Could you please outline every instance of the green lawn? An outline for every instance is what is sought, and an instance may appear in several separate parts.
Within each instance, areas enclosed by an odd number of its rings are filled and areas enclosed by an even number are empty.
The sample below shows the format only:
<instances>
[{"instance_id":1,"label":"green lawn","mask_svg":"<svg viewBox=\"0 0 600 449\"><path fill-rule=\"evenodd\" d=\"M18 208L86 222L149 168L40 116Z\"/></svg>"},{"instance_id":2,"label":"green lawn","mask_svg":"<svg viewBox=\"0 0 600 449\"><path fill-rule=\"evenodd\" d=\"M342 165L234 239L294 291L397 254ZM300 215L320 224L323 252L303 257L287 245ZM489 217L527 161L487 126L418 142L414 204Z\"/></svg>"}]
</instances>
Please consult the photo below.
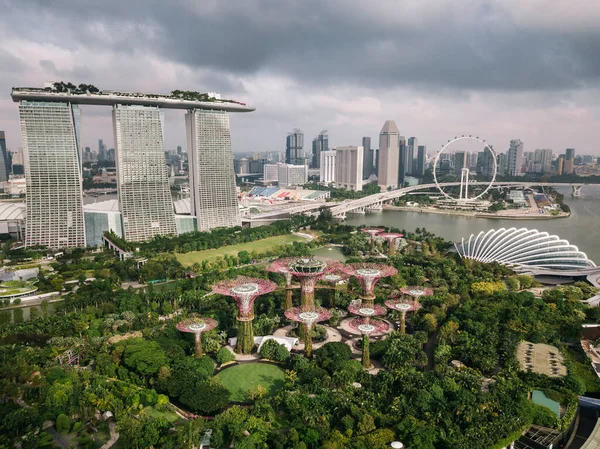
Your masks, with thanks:
<instances>
[{"instance_id":1,"label":"green lawn","mask_svg":"<svg viewBox=\"0 0 600 449\"><path fill-rule=\"evenodd\" d=\"M146 415L156 419L157 418L162 417L166 418L170 422L174 422L180 419L178 415L173 412L167 410L163 412L156 410L153 406L148 406L141 410Z\"/></svg>"},{"instance_id":2,"label":"green lawn","mask_svg":"<svg viewBox=\"0 0 600 449\"><path fill-rule=\"evenodd\" d=\"M244 250L250 252L255 250L259 253L265 252L273 249L283 244L290 243L296 241L305 241L305 239L289 234L291 235L276 236L252 242L244 243L208 250L191 252L183 254L177 254L177 259L185 266L191 266L196 262L200 262L204 260L211 262L215 260L220 256L222 257L226 255L237 256L237 253Z\"/></svg>"},{"instance_id":3,"label":"green lawn","mask_svg":"<svg viewBox=\"0 0 600 449\"><path fill-rule=\"evenodd\" d=\"M217 375L221 380L225 386L231 393L231 401L241 402L246 400L246 392L255 388L260 385L267 389L269 395L275 394L278 390L282 388L284 381L284 372L278 367L273 365L261 363L251 363L247 364L237 365L223 370Z\"/></svg>"}]
</instances>

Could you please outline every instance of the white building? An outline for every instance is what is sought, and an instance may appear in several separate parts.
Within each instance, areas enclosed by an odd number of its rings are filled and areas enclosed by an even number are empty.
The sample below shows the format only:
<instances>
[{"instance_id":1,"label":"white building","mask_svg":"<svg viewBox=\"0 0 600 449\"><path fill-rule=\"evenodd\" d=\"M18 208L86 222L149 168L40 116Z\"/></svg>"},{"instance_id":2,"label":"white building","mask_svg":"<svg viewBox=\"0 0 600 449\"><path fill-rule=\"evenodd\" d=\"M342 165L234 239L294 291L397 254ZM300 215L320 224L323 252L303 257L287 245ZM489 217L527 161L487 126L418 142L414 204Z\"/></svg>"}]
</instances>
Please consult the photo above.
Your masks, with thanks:
<instances>
[{"instance_id":1,"label":"white building","mask_svg":"<svg viewBox=\"0 0 600 449\"><path fill-rule=\"evenodd\" d=\"M157 235L177 235L167 169L164 153L163 128L163 113L156 106L131 106L115 105L113 109L113 121L115 140L118 191L123 223L124 238L129 241L146 241Z\"/></svg>"},{"instance_id":2,"label":"white building","mask_svg":"<svg viewBox=\"0 0 600 449\"><path fill-rule=\"evenodd\" d=\"M308 181L308 169L306 165L279 164L278 169L278 182L280 187L284 187L296 185L305 185Z\"/></svg>"},{"instance_id":3,"label":"white building","mask_svg":"<svg viewBox=\"0 0 600 449\"><path fill-rule=\"evenodd\" d=\"M399 142L400 137L398 128L394 121L389 120L385 122L380 134L379 152L378 185L385 191L388 187L395 188L398 186L399 171L399 156L400 146Z\"/></svg>"},{"instance_id":4,"label":"white building","mask_svg":"<svg viewBox=\"0 0 600 449\"><path fill-rule=\"evenodd\" d=\"M188 147L188 153L191 159L190 178L190 185L192 208L192 214L197 217L197 231L206 231L220 227L230 227L241 226L238 198L236 193L235 178L231 141L229 115L226 111L194 109L186 114L186 128Z\"/></svg>"},{"instance_id":5,"label":"white building","mask_svg":"<svg viewBox=\"0 0 600 449\"><path fill-rule=\"evenodd\" d=\"M347 146L345 147L336 147L335 170L335 181L337 186L349 190L359 191L362 190L363 153L363 146Z\"/></svg>"},{"instance_id":6,"label":"white building","mask_svg":"<svg viewBox=\"0 0 600 449\"><path fill-rule=\"evenodd\" d=\"M81 180L81 166L78 153L80 112L79 107L71 104L29 101L22 101L19 106L27 193L26 198L27 209L25 246L41 245L51 248L86 247Z\"/></svg>"},{"instance_id":7,"label":"white building","mask_svg":"<svg viewBox=\"0 0 600 449\"><path fill-rule=\"evenodd\" d=\"M523 143L520 139L514 139L510 141L510 147L507 154L507 176L524 176L523 167L524 166Z\"/></svg>"},{"instance_id":8,"label":"white building","mask_svg":"<svg viewBox=\"0 0 600 449\"><path fill-rule=\"evenodd\" d=\"M336 151L334 150L332 151L325 151L320 153L320 182L324 184L335 183L336 157Z\"/></svg>"},{"instance_id":9,"label":"white building","mask_svg":"<svg viewBox=\"0 0 600 449\"><path fill-rule=\"evenodd\" d=\"M278 181L279 164L265 164L263 167L263 177L264 181Z\"/></svg>"},{"instance_id":10,"label":"white building","mask_svg":"<svg viewBox=\"0 0 600 449\"><path fill-rule=\"evenodd\" d=\"M534 164L539 164L539 167L543 173L548 173L551 171L552 157L552 149L536 149L534 157Z\"/></svg>"}]
</instances>

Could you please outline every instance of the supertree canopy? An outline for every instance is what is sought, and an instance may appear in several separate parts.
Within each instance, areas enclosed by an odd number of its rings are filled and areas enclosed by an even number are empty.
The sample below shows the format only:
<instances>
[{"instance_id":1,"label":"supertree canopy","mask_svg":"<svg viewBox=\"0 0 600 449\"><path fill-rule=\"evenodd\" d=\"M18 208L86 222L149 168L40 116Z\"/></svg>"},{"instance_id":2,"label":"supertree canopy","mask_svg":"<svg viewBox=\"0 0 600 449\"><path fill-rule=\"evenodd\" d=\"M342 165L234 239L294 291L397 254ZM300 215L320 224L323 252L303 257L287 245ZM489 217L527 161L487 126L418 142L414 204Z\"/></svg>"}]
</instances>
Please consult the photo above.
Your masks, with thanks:
<instances>
[{"instance_id":1,"label":"supertree canopy","mask_svg":"<svg viewBox=\"0 0 600 449\"><path fill-rule=\"evenodd\" d=\"M332 259L308 257L290 257L279 259L273 262L268 270L278 272L282 269L289 271L293 277L297 279L301 286L301 306L304 311L310 311L314 309L314 290L317 280L324 275L339 270L340 264L338 261Z\"/></svg>"},{"instance_id":2,"label":"supertree canopy","mask_svg":"<svg viewBox=\"0 0 600 449\"><path fill-rule=\"evenodd\" d=\"M405 295L411 296L418 300L422 296L432 296L434 292L432 288L428 287L411 286L405 287L400 289L401 293Z\"/></svg>"},{"instance_id":3,"label":"supertree canopy","mask_svg":"<svg viewBox=\"0 0 600 449\"><path fill-rule=\"evenodd\" d=\"M366 306L372 307L375 298L374 291L375 285L380 278L394 275L398 272L396 269L388 265L373 263L354 263L350 264L344 265L343 270L350 276L355 276L361 284L363 288L363 294L361 298Z\"/></svg>"},{"instance_id":4,"label":"supertree canopy","mask_svg":"<svg viewBox=\"0 0 600 449\"><path fill-rule=\"evenodd\" d=\"M185 319L179 322L176 326L179 331L189 333L193 333L195 336L195 355L198 357L202 356L203 352L202 350L201 335L203 333L214 329L218 324L216 320L209 318L194 317L194 318Z\"/></svg>"},{"instance_id":5,"label":"supertree canopy","mask_svg":"<svg viewBox=\"0 0 600 449\"><path fill-rule=\"evenodd\" d=\"M399 299L388 299L384 304L390 309L401 313L401 324L400 329L401 333L405 334L406 324L406 314L409 312L416 312L421 308L421 304L417 301L413 300Z\"/></svg>"},{"instance_id":6,"label":"supertree canopy","mask_svg":"<svg viewBox=\"0 0 600 449\"><path fill-rule=\"evenodd\" d=\"M381 232L383 233L378 234L378 237L381 237L388 241L389 246L388 249L388 254L389 256L393 255L395 250L395 246L394 241L399 238L403 238L403 234L399 233L385 232Z\"/></svg>"},{"instance_id":7,"label":"supertree canopy","mask_svg":"<svg viewBox=\"0 0 600 449\"><path fill-rule=\"evenodd\" d=\"M291 320L302 323L305 327L305 353L307 357L311 355L312 351L312 332L311 332L313 325L319 322L329 320L331 317L331 312L324 308L319 307L315 308L311 311L304 311L301 307L297 307L285 311L286 317Z\"/></svg>"},{"instance_id":8,"label":"supertree canopy","mask_svg":"<svg viewBox=\"0 0 600 449\"><path fill-rule=\"evenodd\" d=\"M251 353L254 343L254 338L252 324L254 317L253 305L256 298L261 295L274 291L277 287L276 283L264 279L239 276L235 279L223 281L212 287L215 293L233 297L236 301L238 305L238 334L236 346L236 352L247 354Z\"/></svg>"},{"instance_id":9,"label":"supertree canopy","mask_svg":"<svg viewBox=\"0 0 600 449\"><path fill-rule=\"evenodd\" d=\"M362 334L362 364L364 368L368 369L370 366L369 335L374 334L385 334L389 329L389 324L383 320L366 318L354 318L349 323L350 328L356 332Z\"/></svg>"},{"instance_id":10,"label":"supertree canopy","mask_svg":"<svg viewBox=\"0 0 600 449\"><path fill-rule=\"evenodd\" d=\"M342 282L348 279L349 277L344 271L338 270L339 271L332 272L321 277L320 281L329 284L333 290L330 299L330 307L335 309L336 305L335 306L336 301L338 292L337 285Z\"/></svg>"},{"instance_id":11,"label":"supertree canopy","mask_svg":"<svg viewBox=\"0 0 600 449\"><path fill-rule=\"evenodd\" d=\"M353 314L366 318L367 322L370 317L385 315L387 313L387 309L380 305L367 306L360 304L362 305L352 305L348 306L348 310Z\"/></svg>"},{"instance_id":12,"label":"supertree canopy","mask_svg":"<svg viewBox=\"0 0 600 449\"><path fill-rule=\"evenodd\" d=\"M374 247L375 237L375 236L385 231L381 228L362 228L361 231L370 235L370 246L372 251Z\"/></svg>"}]
</instances>

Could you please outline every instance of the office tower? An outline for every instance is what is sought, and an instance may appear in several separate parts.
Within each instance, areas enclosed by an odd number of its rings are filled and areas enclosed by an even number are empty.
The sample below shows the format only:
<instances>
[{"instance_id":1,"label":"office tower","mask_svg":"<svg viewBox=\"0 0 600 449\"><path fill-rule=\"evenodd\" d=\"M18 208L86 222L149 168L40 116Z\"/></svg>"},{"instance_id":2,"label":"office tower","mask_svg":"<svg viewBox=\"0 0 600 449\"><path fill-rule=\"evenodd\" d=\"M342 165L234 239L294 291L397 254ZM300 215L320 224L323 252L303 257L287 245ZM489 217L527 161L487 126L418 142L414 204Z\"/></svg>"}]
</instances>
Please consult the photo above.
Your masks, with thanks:
<instances>
[{"instance_id":1,"label":"office tower","mask_svg":"<svg viewBox=\"0 0 600 449\"><path fill-rule=\"evenodd\" d=\"M320 168L320 153L329 150L328 141L328 135L327 130L322 130L318 136L313 139L312 144L312 153L311 166L314 170Z\"/></svg>"},{"instance_id":2,"label":"office tower","mask_svg":"<svg viewBox=\"0 0 600 449\"><path fill-rule=\"evenodd\" d=\"M524 164L523 149L523 142L519 139L514 139L510 141L510 145L507 156L508 157L507 166L507 176L523 176L524 174L522 169Z\"/></svg>"},{"instance_id":3,"label":"office tower","mask_svg":"<svg viewBox=\"0 0 600 449\"><path fill-rule=\"evenodd\" d=\"M332 183L336 181L335 175L336 165L336 151L327 151L321 153L320 170L320 182L324 184Z\"/></svg>"},{"instance_id":4,"label":"office tower","mask_svg":"<svg viewBox=\"0 0 600 449\"><path fill-rule=\"evenodd\" d=\"M86 245L82 198L81 173L78 150L78 134L76 127L80 113L78 106L65 103L52 103L29 101L21 101L19 106L26 179L26 232L25 245L29 247L38 245L53 248L82 247Z\"/></svg>"},{"instance_id":5,"label":"office tower","mask_svg":"<svg viewBox=\"0 0 600 449\"><path fill-rule=\"evenodd\" d=\"M506 176L508 167L508 158L506 154L505 153L501 153L496 155L497 163L497 175L500 176Z\"/></svg>"},{"instance_id":6,"label":"office tower","mask_svg":"<svg viewBox=\"0 0 600 449\"><path fill-rule=\"evenodd\" d=\"M374 161L375 159L374 166L374 171L376 176L379 176L379 149L375 149L374 152Z\"/></svg>"},{"instance_id":7,"label":"office tower","mask_svg":"<svg viewBox=\"0 0 600 449\"><path fill-rule=\"evenodd\" d=\"M369 178L374 172L374 153L371 147L371 137L362 137L363 155L363 171L362 176L365 180Z\"/></svg>"},{"instance_id":8,"label":"office tower","mask_svg":"<svg viewBox=\"0 0 600 449\"><path fill-rule=\"evenodd\" d=\"M584 155L582 158L582 162L584 165L591 164L593 161L593 157L590 155Z\"/></svg>"},{"instance_id":9,"label":"office tower","mask_svg":"<svg viewBox=\"0 0 600 449\"><path fill-rule=\"evenodd\" d=\"M408 151L408 147L406 143L406 138L403 136L399 136L399 145L398 168L398 187L404 187L406 175L410 172L409 168Z\"/></svg>"},{"instance_id":10,"label":"office tower","mask_svg":"<svg viewBox=\"0 0 600 449\"><path fill-rule=\"evenodd\" d=\"M179 145L177 147L176 153L177 151L177 154L181 155L183 153L182 148L182 147L183 146Z\"/></svg>"},{"instance_id":11,"label":"office tower","mask_svg":"<svg viewBox=\"0 0 600 449\"><path fill-rule=\"evenodd\" d=\"M399 152L399 129L393 120L387 120L380 133L379 146L379 165L378 184L384 191L389 187L394 188L398 186Z\"/></svg>"},{"instance_id":12,"label":"office tower","mask_svg":"<svg viewBox=\"0 0 600 449\"><path fill-rule=\"evenodd\" d=\"M462 169L466 167L466 153L464 152L455 152L453 156L453 165L455 172L460 173Z\"/></svg>"},{"instance_id":13,"label":"office tower","mask_svg":"<svg viewBox=\"0 0 600 449\"><path fill-rule=\"evenodd\" d=\"M488 149L484 149L484 150L477 153L477 159L476 164L475 171L478 175L482 176L486 179L491 179L494 173L494 157Z\"/></svg>"},{"instance_id":14,"label":"office tower","mask_svg":"<svg viewBox=\"0 0 600 449\"><path fill-rule=\"evenodd\" d=\"M112 110L117 158L116 160L119 202L122 215L124 238L129 241L142 241L150 239L156 235L173 235L177 233L166 163L164 159L163 114L157 106L126 106L116 104Z\"/></svg>"},{"instance_id":15,"label":"office tower","mask_svg":"<svg viewBox=\"0 0 600 449\"><path fill-rule=\"evenodd\" d=\"M280 187L284 187L298 185L305 185L308 181L308 169L306 165L278 164L278 183Z\"/></svg>"},{"instance_id":16,"label":"office tower","mask_svg":"<svg viewBox=\"0 0 600 449\"><path fill-rule=\"evenodd\" d=\"M116 161L116 153L114 148L110 148L107 152L107 161L114 162Z\"/></svg>"},{"instance_id":17,"label":"office tower","mask_svg":"<svg viewBox=\"0 0 600 449\"><path fill-rule=\"evenodd\" d=\"M565 175L572 174L574 170L574 159L565 159L563 165L562 175L563 174Z\"/></svg>"},{"instance_id":18,"label":"office tower","mask_svg":"<svg viewBox=\"0 0 600 449\"><path fill-rule=\"evenodd\" d=\"M423 178L425 173L426 157L426 146L419 145L418 147L417 156L417 162L416 167L415 176L419 178Z\"/></svg>"},{"instance_id":19,"label":"office tower","mask_svg":"<svg viewBox=\"0 0 600 449\"><path fill-rule=\"evenodd\" d=\"M266 181L278 181L278 172L279 164L265 164L263 167L263 180Z\"/></svg>"},{"instance_id":20,"label":"office tower","mask_svg":"<svg viewBox=\"0 0 600 449\"><path fill-rule=\"evenodd\" d=\"M539 165L541 173L547 173L551 171L552 157L552 149L536 149L534 157L534 164Z\"/></svg>"},{"instance_id":21,"label":"office tower","mask_svg":"<svg viewBox=\"0 0 600 449\"><path fill-rule=\"evenodd\" d=\"M288 133L286 140L286 157L285 162L292 165L299 164L304 164L304 158L303 145L304 135L302 130L297 128L292 131L294 132Z\"/></svg>"},{"instance_id":22,"label":"office tower","mask_svg":"<svg viewBox=\"0 0 600 449\"><path fill-rule=\"evenodd\" d=\"M348 146L346 147L335 147L336 155L335 160L336 168L335 175L336 185L347 190L351 190L358 191L362 190L363 160L363 146Z\"/></svg>"},{"instance_id":23,"label":"office tower","mask_svg":"<svg viewBox=\"0 0 600 449\"><path fill-rule=\"evenodd\" d=\"M188 152L191 158L190 175L190 183L192 210L197 219L197 231L207 231L214 228L241 226L241 221L235 185L235 176L233 166L233 155L231 143L229 115L226 111L194 109L186 113L186 127L188 146Z\"/></svg>"},{"instance_id":24,"label":"office tower","mask_svg":"<svg viewBox=\"0 0 600 449\"><path fill-rule=\"evenodd\" d=\"M4 182L8 180L10 171L10 164L8 155L7 151L5 133L4 131L0 131L0 182Z\"/></svg>"},{"instance_id":25,"label":"office tower","mask_svg":"<svg viewBox=\"0 0 600 449\"><path fill-rule=\"evenodd\" d=\"M557 160L557 166L556 164L557 170L557 174L560 175L564 174L564 164L565 160L564 155L560 155L558 159Z\"/></svg>"},{"instance_id":26,"label":"office tower","mask_svg":"<svg viewBox=\"0 0 600 449\"><path fill-rule=\"evenodd\" d=\"M567 148L566 151L565 160L567 161L575 159L575 149L573 148Z\"/></svg>"},{"instance_id":27,"label":"office tower","mask_svg":"<svg viewBox=\"0 0 600 449\"><path fill-rule=\"evenodd\" d=\"M413 174L416 170L417 163L418 143L418 139L415 137L409 137L407 145L407 174Z\"/></svg>"}]
</instances>

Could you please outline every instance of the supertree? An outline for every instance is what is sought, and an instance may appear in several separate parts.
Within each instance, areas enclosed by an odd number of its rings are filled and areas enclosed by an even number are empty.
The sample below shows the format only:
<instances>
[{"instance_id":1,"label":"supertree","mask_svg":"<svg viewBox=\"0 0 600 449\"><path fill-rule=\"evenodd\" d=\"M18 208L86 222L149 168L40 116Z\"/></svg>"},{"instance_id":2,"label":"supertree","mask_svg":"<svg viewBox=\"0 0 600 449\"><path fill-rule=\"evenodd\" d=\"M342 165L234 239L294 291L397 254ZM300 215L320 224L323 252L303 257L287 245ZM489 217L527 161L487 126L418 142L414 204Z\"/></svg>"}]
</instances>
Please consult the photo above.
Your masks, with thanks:
<instances>
[{"instance_id":1,"label":"supertree","mask_svg":"<svg viewBox=\"0 0 600 449\"><path fill-rule=\"evenodd\" d=\"M340 270L340 271L333 272L329 274L322 276L321 281L327 283L331 286L332 290L332 294L330 298L330 308L335 308L336 301L338 292L337 285L341 282L346 280L350 277L346 273Z\"/></svg>"},{"instance_id":2,"label":"supertree","mask_svg":"<svg viewBox=\"0 0 600 449\"><path fill-rule=\"evenodd\" d=\"M286 286L285 297L284 310L286 310L293 307L293 303L292 299L293 295L292 286L292 282L293 276L289 269L285 266L281 266L278 264L273 263L267 267L268 271L279 274L284 277Z\"/></svg>"},{"instance_id":3,"label":"supertree","mask_svg":"<svg viewBox=\"0 0 600 449\"><path fill-rule=\"evenodd\" d=\"M378 237L381 237L388 241L389 246L388 249L388 256L391 256L390 257L394 254L395 250L395 245L394 243L396 239L404 237L402 236L404 235L400 233L384 232L379 234L378 233Z\"/></svg>"},{"instance_id":4,"label":"supertree","mask_svg":"<svg viewBox=\"0 0 600 449\"><path fill-rule=\"evenodd\" d=\"M366 233L370 235L370 250L373 251L374 247L375 240L375 236L379 234L385 230L381 228L362 228L361 231Z\"/></svg>"},{"instance_id":5,"label":"supertree","mask_svg":"<svg viewBox=\"0 0 600 449\"><path fill-rule=\"evenodd\" d=\"M301 286L301 306L304 311L311 311L315 309L314 296L314 290L317 280L324 275L332 272L338 270L341 264L337 260L323 258L305 257L290 257L279 259L273 262L269 268L271 271L278 272L282 269L289 271L293 277L297 279Z\"/></svg>"},{"instance_id":6,"label":"supertree","mask_svg":"<svg viewBox=\"0 0 600 449\"><path fill-rule=\"evenodd\" d=\"M433 289L429 287L410 286L406 287L400 289L400 291L403 295L412 296L415 300L419 300L420 297L425 296L432 296L434 291Z\"/></svg>"},{"instance_id":7,"label":"supertree","mask_svg":"<svg viewBox=\"0 0 600 449\"><path fill-rule=\"evenodd\" d=\"M362 366L367 369L371 366L370 360L369 341L369 335L376 333L377 334L382 334L388 331L389 327L389 324L383 320L366 318L354 318L349 322L349 326L355 331L362 335Z\"/></svg>"},{"instance_id":8,"label":"supertree","mask_svg":"<svg viewBox=\"0 0 600 449\"><path fill-rule=\"evenodd\" d=\"M252 323L254 316L253 304L255 299L259 296L273 291L278 287L275 283L264 279L239 276L235 279L223 281L213 286L212 290L216 293L233 297L238 305L238 333L235 351L238 353L250 354L254 346L254 339Z\"/></svg>"},{"instance_id":9,"label":"supertree","mask_svg":"<svg viewBox=\"0 0 600 449\"><path fill-rule=\"evenodd\" d=\"M202 333L207 332L213 329L218 325L217 321L211 318L193 317L194 318L185 319L179 322L176 326L179 331L189 333L193 333L195 337L195 356L200 358L203 354L201 336Z\"/></svg>"},{"instance_id":10,"label":"supertree","mask_svg":"<svg viewBox=\"0 0 600 449\"><path fill-rule=\"evenodd\" d=\"M406 314L409 312L414 312L418 311L421 307L421 305L418 301L402 299L388 299L385 303L386 306L392 310L396 311L401 312L401 319L400 332L405 335L406 321Z\"/></svg>"},{"instance_id":11,"label":"supertree","mask_svg":"<svg viewBox=\"0 0 600 449\"><path fill-rule=\"evenodd\" d=\"M289 309L285 312L286 317L291 320L302 323L306 327L305 338L305 356L310 357L312 353L312 328L315 323L328 320L331 318L331 312L324 308L319 307L315 308L311 311L304 311L300 306L295 308Z\"/></svg>"},{"instance_id":12,"label":"supertree","mask_svg":"<svg viewBox=\"0 0 600 449\"><path fill-rule=\"evenodd\" d=\"M388 265L373 263L354 263L344 265L342 269L347 275L356 277L363 287L363 294L361 298L365 307L373 307L375 297L374 292L375 285L380 278L392 276L398 273L396 269Z\"/></svg>"}]
</instances>

